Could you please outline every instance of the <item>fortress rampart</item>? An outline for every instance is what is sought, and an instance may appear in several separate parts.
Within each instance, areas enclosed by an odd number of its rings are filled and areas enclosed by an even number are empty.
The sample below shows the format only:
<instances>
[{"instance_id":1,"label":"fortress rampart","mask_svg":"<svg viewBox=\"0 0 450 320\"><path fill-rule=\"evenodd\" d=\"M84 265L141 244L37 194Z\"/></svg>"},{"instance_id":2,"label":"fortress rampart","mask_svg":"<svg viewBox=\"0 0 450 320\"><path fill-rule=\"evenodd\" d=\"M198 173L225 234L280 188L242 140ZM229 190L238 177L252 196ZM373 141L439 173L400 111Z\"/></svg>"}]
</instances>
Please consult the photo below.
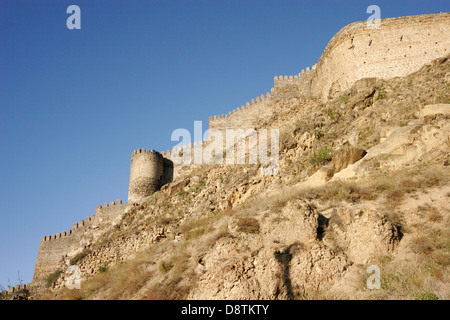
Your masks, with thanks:
<instances>
[{"instance_id":1,"label":"fortress rampart","mask_svg":"<svg viewBox=\"0 0 450 320\"><path fill-rule=\"evenodd\" d=\"M260 127L261 123L270 118L276 110L272 100L272 98L278 91L296 87L296 90L300 90L304 96L310 96L310 82L316 68L316 64L303 70L298 75L282 76L274 76L274 87L268 92L251 100L245 104L225 114L212 116L209 117L209 129L221 130L230 129L250 129Z\"/></svg>"},{"instance_id":2,"label":"fortress rampart","mask_svg":"<svg viewBox=\"0 0 450 320\"><path fill-rule=\"evenodd\" d=\"M254 128L273 113L271 101L272 96L280 90L295 87L306 97L317 97L326 99L348 89L357 81L364 78L382 78L386 79L399 76L405 76L418 70L424 65L437 58L446 56L450 51L450 13L433 14L382 19L380 29L368 29L366 21L352 23L344 27L330 40L317 64L307 68L295 76L274 76L274 85L271 92L251 100L239 108L235 109L224 115L213 116L209 118L209 128L220 130L231 128Z\"/></svg>"},{"instance_id":3,"label":"fortress rampart","mask_svg":"<svg viewBox=\"0 0 450 320\"><path fill-rule=\"evenodd\" d=\"M95 239L101 234L107 230L113 225L113 221L120 217L124 213L125 207L120 199L119 201L102 204L96 207L94 215L78 222L74 222L71 229L51 235L44 236L41 240L32 283L35 285L43 285L46 276L56 271L61 261L65 259L69 259L84 248L89 242Z\"/></svg>"},{"instance_id":4,"label":"fortress rampart","mask_svg":"<svg viewBox=\"0 0 450 320\"><path fill-rule=\"evenodd\" d=\"M229 128L254 128L258 126L258 121L259 117L268 112L271 113L272 111L269 105L270 105L271 96L275 89L273 87L270 94L269 92L250 100L251 101L225 114L213 116L209 117L209 129L221 130Z\"/></svg>"},{"instance_id":5,"label":"fortress rampart","mask_svg":"<svg viewBox=\"0 0 450 320\"><path fill-rule=\"evenodd\" d=\"M423 65L448 54L450 50L450 13L433 14L382 19L380 29L368 29L366 21L349 24L342 29L331 39L318 62L316 70L311 82L311 94L323 98L333 97L337 92L349 89L353 83L360 79L372 77L388 79L393 77L404 76L419 70Z\"/></svg>"},{"instance_id":6,"label":"fortress rampart","mask_svg":"<svg viewBox=\"0 0 450 320\"><path fill-rule=\"evenodd\" d=\"M278 89L279 88L285 88L295 86L301 89L301 93L305 96L311 96L310 83L315 70L316 70L317 64L316 64L311 67L312 68L308 67L303 70L297 75L291 76L293 75L287 76L274 76L274 88Z\"/></svg>"}]
</instances>

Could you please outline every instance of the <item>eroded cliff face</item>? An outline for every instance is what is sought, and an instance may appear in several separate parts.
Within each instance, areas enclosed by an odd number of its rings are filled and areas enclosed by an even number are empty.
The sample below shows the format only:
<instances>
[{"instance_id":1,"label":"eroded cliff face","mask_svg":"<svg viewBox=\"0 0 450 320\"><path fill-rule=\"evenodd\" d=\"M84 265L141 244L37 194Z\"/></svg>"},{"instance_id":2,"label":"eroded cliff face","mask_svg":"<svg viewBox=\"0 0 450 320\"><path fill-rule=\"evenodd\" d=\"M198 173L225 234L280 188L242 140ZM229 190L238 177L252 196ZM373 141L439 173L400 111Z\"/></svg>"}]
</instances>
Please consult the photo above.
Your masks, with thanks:
<instances>
[{"instance_id":1,"label":"eroded cliff face","mask_svg":"<svg viewBox=\"0 0 450 320\"><path fill-rule=\"evenodd\" d=\"M229 224L230 237L220 239L212 250L203 257L199 269L201 273L195 288L188 297L194 299L289 299L306 297L315 291L327 289L343 276L348 267L355 263L366 263L371 257L393 250L401 238L395 225L375 212L357 209L349 211L335 210L332 222L341 221L332 236L335 242L339 242L340 247L346 247L345 252L337 249L336 245L328 243L328 237L324 242L324 233L330 219L322 215L307 202L303 200L291 200L278 212L267 210L256 212L251 219L253 224L258 226L259 230L253 233L239 224L240 219L230 219Z\"/></svg>"}]
</instances>

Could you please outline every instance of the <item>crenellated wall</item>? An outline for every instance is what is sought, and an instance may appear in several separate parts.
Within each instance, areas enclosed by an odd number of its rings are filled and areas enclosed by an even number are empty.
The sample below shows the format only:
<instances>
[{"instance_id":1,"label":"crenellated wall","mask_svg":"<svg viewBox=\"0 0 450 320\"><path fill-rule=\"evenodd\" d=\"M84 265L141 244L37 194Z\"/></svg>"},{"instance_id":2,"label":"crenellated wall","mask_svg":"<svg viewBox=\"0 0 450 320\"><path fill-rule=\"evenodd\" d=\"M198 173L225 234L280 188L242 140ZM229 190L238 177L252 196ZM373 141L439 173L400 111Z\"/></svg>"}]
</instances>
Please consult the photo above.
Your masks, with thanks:
<instances>
[{"instance_id":1,"label":"crenellated wall","mask_svg":"<svg viewBox=\"0 0 450 320\"><path fill-rule=\"evenodd\" d=\"M190 152L191 156L192 164L193 162L194 152L194 148L198 147L203 148L207 141L194 141L196 142L192 143L185 144L181 146L176 146L172 147L172 149L161 153L165 159L171 160L175 159L175 155L182 155L183 153Z\"/></svg>"},{"instance_id":2,"label":"crenellated wall","mask_svg":"<svg viewBox=\"0 0 450 320\"><path fill-rule=\"evenodd\" d=\"M274 76L274 86L271 91L256 97L240 107L234 109L226 114L217 115L209 117L209 130L242 129L255 129L260 127L262 122L270 118L276 110L273 107L272 97L279 90L294 86L301 86L305 95L309 95L309 88L310 80L314 72L316 65L302 70L298 75L292 76ZM174 160L173 173L172 178L178 177L180 170L180 165L187 164L199 164L202 162L195 159L202 159L199 154L210 141L211 137L206 141L198 141L175 147L160 154L166 159ZM190 157L184 158L185 162L180 162L180 158L175 159L174 154L185 155L190 153Z\"/></svg>"},{"instance_id":3,"label":"crenellated wall","mask_svg":"<svg viewBox=\"0 0 450 320\"><path fill-rule=\"evenodd\" d=\"M115 202L105 203L96 207L94 215L78 222L74 222L71 229L51 235L44 236L41 240L33 278L32 285L40 286L44 285L45 279L48 275L56 271L61 260L74 255L82 250L83 248L91 243L110 228L120 219L125 210L125 206L120 199Z\"/></svg>"},{"instance_id":4,"label":"crenellated wall","mask_svg":"<svg viewBox=\"0 0 450 320\"><path fill-rule=\"evenodd\" d=\"M311 94L326 99L334 96L339 92L349 89L353 83L362 78L382 78L386 79L400 76L404 76L419 70L424 64L428 64L434 59L447 56L450 51L450 13L433 14L382 19L380 29L368 29L366 21L352 23L344 27L330 40L318 62L316 70L311 82Z\"/></svg>"},{"instance_id":5,"label":"crenellated wall","mask_svg":"<svg viewBox=\"0 0 450 320\"><path fill-rule=\"evenodd\" d=\"M161 188L163 182L164 166L163 156L154 150L139 149L132 152L130 168L129 190L128 195L128 202L139 202L141 199L150 195Z\"/></svg>"},{"instance_id":6,"label":"crenellated wall","mask_svg":"<svg viewBox=\"0 0 450 320\"><path fill-rule=\"evenodd\" d=\"M269 119L275 112L272 98L278 91L295 87L298 91L305 96L310 96L310 83L317 65L313 65L312 68L308 67L300 72L298 75L282 76L274 76L274 87L270 89L272 91L255 98L240 107L234 109L226 114L211 116L209 118L209 129L221 130L228 129L246 129L259 128L261 123Z\"/></svg>"},{"instance_id":7,"label":"crenellated wall","mask_svg":"<svg viewBox=\"0 0 450 320\"><path fill-rule=\"evenodd\" d=\"M27 289L27 285L25 284L21 284L19 285L15 285L14 287L10 286L8 288L7 292L8 294L12 294L16 292L18 292L22 290L26 290Z\"/></svg>"},{"instance_id":8,"label":"crenellated wall","mask_svg":"<svg viewBox=\"0 0 450 320\"><path fill-rule=\"evenodd\" d=\"M257 97L228 113L209 117L209 129L223 130L228 129L248 129L257 128L274 114L273 96L280 91L295 89L306 97L318 97L325 98L350 88L353 83L363 78L370 77L388 78L398 76L404 76L417 70L425 64L436 58L445 56L449 53L450 36L450 13L436 14L382 19L381 29L368 29L366 21L353 23L340 30L331 40L324 51L318 63L301 71L298 75L274 76L274 86L270 92ZM173 153L192 148L192 144L162 152L163 157L171 159Z\"/></svg>"},{"instance_id":9,"label":"crenellated wall","mask_svg":"<svg viewBox=\"0 0 450 320\"><path fill-rule=\"evenodd\" d=\"M218 115L209 117L209 129L222 130L229 128L256 128L261 118L265 117L273 113L271 105L272 94L276 88L272 88L270 93L263 94L253 99L240 107L234 109L226 114Z\"/></svg>"},{"instance_id":10,"label":"crenellated wall","mask_svg":"<svg viewBox=\"0 0 450 320\"><path fill-rule=\"evenodd\" d=\"M170 150L161 153L164 158L164 178L163 185L171 182L176 179L179 179L180 177L194 169L197 165L201 163L201 154L204 148L208 143L208 141L196 141L193 143L189 143L182 146L175 146ZM186 154L190 154L190 157L186 157Z\"/></svg>"},{"instance_id":11,"label":"crenellated wall","mask_svg":"<svg viewBox=\"0 0 450 320\"><path fill-rule=\"evenodd\" d=\"M310 68L308 67L302 70L298 75L282 76L274 76L274 85L275 89L284 88L290 88L294 86L297 87L304 96L311 96L311 80L317 66L317 63Z\"/></svg>"},{"instance_id":12,"label":"crenellated wall","mask_svg":"<svg viewBox=\"0 0 450 320\"><path fill-rule=\"evenodd\" d=\"M424 65L437 58L444 57L450 53L450 13L433 14L382 19L380 29L368 29L366 21L352 23L340 30L329 42L317 64L307 68L297 75L279 76L274 76L274 87L268 95L259 97L232 111L227 114L210 117L209 128L221 130L228 128L252 128L265 119L269 117L272 112L267 109L274 106L267 103L277 91L294 87L305 97L317 97L326 99L348 89L358 80L365 78L390 78L400 76L405 76L418 70Z\"/></svg>"}]
</instances>

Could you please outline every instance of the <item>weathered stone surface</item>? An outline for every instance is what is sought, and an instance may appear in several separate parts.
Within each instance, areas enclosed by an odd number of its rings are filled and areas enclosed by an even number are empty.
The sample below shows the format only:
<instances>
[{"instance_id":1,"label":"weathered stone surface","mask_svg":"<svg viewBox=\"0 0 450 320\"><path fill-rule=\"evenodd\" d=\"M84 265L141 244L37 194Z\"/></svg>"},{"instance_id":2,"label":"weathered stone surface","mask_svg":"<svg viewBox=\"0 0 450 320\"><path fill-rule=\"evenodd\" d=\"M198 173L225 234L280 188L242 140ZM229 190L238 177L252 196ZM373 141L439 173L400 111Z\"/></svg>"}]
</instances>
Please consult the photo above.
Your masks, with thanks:
<instances>
[{"instance_id":1,"label":"weathered stone surface","mask_svg":"<svg viewBox=\"0 0 450 320\"><path fill-rule=\"evenodd\" d=\"M336 173L363 158L367 153L366 151L360 148L344 148L336 151L329 166L330 167L327 173L328 177L330 178Z\"/></svg>"},{"instance_id":2,"label":"weathered stone surface","mask_svg":"<svg viewBox=\"0 0 450 320\"><path fill-rule=\"evenodd\" d=\"M40 245L33 278L32 285L39 286L44 286L46 277L50 274L58 270L61 263L66 259L70 259L85 248L99 239L104 234L111 230L121 219L126 207L121 200L108 204L106 203L102 206L97 206L94 215L83 220L78 223L74 223L74 227L66 232L60 233L60 237L52 236L47 236L42 239Z\"/></svg>"},{"instance_id":3,"label":"weathered stone surface","mask_svg":"<svg viewBox=\"0 0 450 320\"><path fill-rule=\"evenodd\" d=\"M346 249L346 256L353 262L357 264L365 264L372 258L378 255L392 251L395 249L401 239L401 234L397 226L395 225L384 216L380 215L376 212L369 210L344 210L335 210L329 221L331 227L329 230L333 234L332 238L336 245Z\"/></svg>"},{"instance_id":4,"label":"weathered stone surface","mask_svg":"<svg viewBox=\"0 0 450 320\"><path fill-rule=\"evenodd\" d=\"M152 150L139 149L133 152L131 160L130 171L128 202L138 202L143 198L150 195L161 188L164 178L164 163L163 156L159 153Z\"/></svg>"},{"instance_id":5,"label":"weathered stone surface","mask_svg":"<svg viewBox=\"0 0 450 320\"><path fill-rule=\"evenodd\" d=\"M331 39L318 62L316 70L311 82L311 94L326 98L348 89L359 79L371 77L387 79L399 76L405 76L420 69L425 64L429 63L433 60L447 55L450 47L450 39L446 36L450 31L450 13L423 15L384 19L380 20L382 25L380 29L367 28L367 22L363 21L350 24L343 28Z\"/></svg>"},{"instance_id":6,"label":"weathered stone surface","mask_svg":"<svg viewBox=\"0 0 450 320\"><path fill-rule=\"evenodd\" d=\"M450 115L450 104L436 104L432 105L427 105L421 110L420 115L421 119L430 121L429 120L429 118L434 117L441 115L445 117Z\"/></svg>"},{"instance_id":7,"label":"weathered stone surface","mask_svg":"<svg viewBox=\"0 0 450 320\"><path fill-rule=\"evenodd\" d=\"M288 299L303 296L305 290L314 290L328 286L338 279L349 265L349 261L342 255L338 255L334 251L318 240L319 213L306 202L298 200L288 202L281 212L261 212L256 217L260 225L260 232L256 234L240 232L236 225L235 221L230 222L229 230L234 237L219 240L213 250L203 257L202 275L190 295L190 299Z\"/></svg>"}]
</instances>

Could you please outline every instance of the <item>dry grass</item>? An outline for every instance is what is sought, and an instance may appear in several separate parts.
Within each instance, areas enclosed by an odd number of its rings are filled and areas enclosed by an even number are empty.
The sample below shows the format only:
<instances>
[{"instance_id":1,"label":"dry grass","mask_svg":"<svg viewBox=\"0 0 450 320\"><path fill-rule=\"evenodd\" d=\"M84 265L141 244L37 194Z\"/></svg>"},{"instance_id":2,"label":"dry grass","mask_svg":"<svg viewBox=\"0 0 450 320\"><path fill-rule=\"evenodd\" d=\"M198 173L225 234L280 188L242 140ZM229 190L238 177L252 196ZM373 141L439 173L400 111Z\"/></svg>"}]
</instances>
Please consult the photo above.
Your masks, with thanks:
<instances>
[{"instance_id":1,"label":"dry grass","mask_svg":"<svg viewBox=\"0 0 450 320\"><path fill-rule=\"evenodd\" d=\"M403 200L416 192L423 192L432 187L440 186L448 183L450 175L450 170L441 166L428 166L424 165L413 169L408 169L400 170L386 174L381 174L375 175L359 180L336 181L317 188L299 188L293 187L282 191L275 195L247 202L238 207L234 208L232 214L242 217L251 217L257 212L268 210L279 212L285 205L289 201L295 199L315 200L324 203L328 202L329 205L336 204L340 202L358 203L362 201L384 199L387 210L391 211L401 204ZM439 219L437 216L433 219Z\"/></svg>"},{"instance_id":2,"label":"dry grass","mask_svg":"<svg viewBox=\"0 0 450 320\"><path fill-rule=\"evenodd\" d=\"M63 290L65 296L60 296L59 299L91 299L99 294L103 294L102 299L151 299L162 299L166 300L177 299L185 299L196 280L197 275L193 271L198 262L196 257L209 249L220 238L229 236L228 232L220 223L221 214L217 214L193 219L181 225L180 230L184 231L185 240L177 243L167 241L155 244L148 250L141 253L134 259L109 268L105 273L99 273L82 284L82 289L77 292L73 290ZM217 223L218 227L212 227ZM173 254L167 256L169 252Z\"/></svg>"},{"instance_id":3,"label":"dry grass","mask_svg":"<svg viewBox=\"0 0 450 320\"><path fill-rule=\"evenodd\" d=\"M408 210L403 213L403 224L404 236L398 248L387 255L381 255L376 259L376 263L381 269L381 290L376 290L369 293L360 288L362 295L371 299L412 299L421 300L450 299L448 288L450 273L450 231L445 221L449 221L449 212L440 210L434 204L424 203L417 206L417 210ZM412 176L412 182L418 177ZM425 193L426 189L418 191ZM433 185L438 182L434 180Z\"/></svg>"},{"instance_id":4,"label":"dry grass","mask_svg":"<svg viewBox=\"0 0 450 320\"><path fill-rule=\"evenodd\" d=\"M259 223L256 219L252 218L242 218L240 219L239 219L237 224L238 228L238 231L248 233L252 233L256 234L260 232L260 227Z\"/></svg>"},{"instance_id":5,"label":"dry grass","mask_svg":"<svg viewBox=\"0 0 450 320\"><path fill-rule=\"evenodd\" d=\"M90 249L85 249L83 250L72 258L69 263L70 265L74 265L81 261L83 259L92 252L91 251Z\"/></svg>"},{"instance_id":6,"label":"dry grass","mask_svg":"<svg viewBox=\"0 0 450 320\"><path fill-rule=\"evenodd\" d=\"M433 229L423 232L419 230L415 230L416 235L412 236L407 246L415 255L410 257L406 260L402 259L403 253L396 253L397 257L390 259L381 265L382 275L381 279L382 290L379 294L379 298L390 299L396 299L401 298L425 300L433 299L448 299L449 295L448 290L441 289L447 287L448 277L448 270L450 263L450 257L449 232L441 229Z\"/></svg>"},{"instance_id":7,"label":"dry grass","mask_svg":"<svg viewBox=\"0 0 450 320\"><path fill-rule=\"evenodd\" d=\"M418 168L400 170L386 174L381 174L372 176L362 180L348 180L343 182L339 181L331 183L323 187L317 188L311 188L303 190L304 197L323 201L345 201L354 203L364 200L374 200L383 196L386 204L392 208L398 206L407 197L415 192L427 190L429 188L443 185L449 181L450 171L442 166L426 167L428 166L422 166Z\"/></svg>"},{"instance_id":8,"label":"dry grass","mask_svg":"<svg viewBox=\"0 0 450 320\"><path fill-rule=\"evenodd\" d=\"M406 235L402 241L402 245L395 251L375 257L373 261L367 265L361 265L361 276L358 281L356 291L352 294L359 299L388 300L406 299L413 300L436 300L440 299L447 300L450 298L450 294L448 290L448 285L450 261L450 232L443 226L436 228L425 226L421 224L411 230L413 231ZM375 290L368 290L366 286L367 275L365 271L369 264L374 264L380 267L381 273L381 289ZM338 295L331 298L340 298Z\"/></svg>"},{"instance_id":9,"label":"dry grass","mask_svg":"<svg viewBox=\"0 0 450 320\"><path fill-rule=\"evenodd\" d=\"M147 300L185 300L190 292L190 285L186 285L181 282L180 279L170 279L172 280L162 283L156 283L149 288L146 292L144 298Z\"/></svg>"},{"instance_id":10,"label":"dry grass","mask_svg":"<svg viewBox=\"0 0 450 320\"><path fill-rule=\"evenodd\" d=\"M207 251L220 238L229 236L226 225L220 222L223 212L192 218L181 224L178 230L184 234L184 241L176 243L168 240L152 245L149 249L138 254L134 259L111 266L105 272L97 274L83 283L81 290L74 290L62 289L56 299L92 299L97 298L113 300L118 299L172 299L185 299L194 283L197 276L193 271L196 264L197 255ZM192 253L197 252L195 257Z\"/></svg>"},{"instance_id":11,"label":"dry grass","mask_svg":"<svg viewBox=\"0 0 450 320\"><path fill-rule=\"evenodd\" d=\"M53 285L56 279L63 273L62 270L56 270L56 271L48 275L45 280L46 287L49 288Z\"/></svg>"},{"instance_id":12,"label":"dry grass","mask_svg":"<svg viewBox=\"0 0 450 320\"><path fill-rule=\"evenodd\" d=\"M199 217L190 219L186 221L180 225L179 229L184 236L185 240L190 240L198 238L203 235L212 231L216 228L214 226L218 220L219 221L222 216L224 212L222 211L217 211L219 212L207 214Z\"/></svg>"}]
</instances>

